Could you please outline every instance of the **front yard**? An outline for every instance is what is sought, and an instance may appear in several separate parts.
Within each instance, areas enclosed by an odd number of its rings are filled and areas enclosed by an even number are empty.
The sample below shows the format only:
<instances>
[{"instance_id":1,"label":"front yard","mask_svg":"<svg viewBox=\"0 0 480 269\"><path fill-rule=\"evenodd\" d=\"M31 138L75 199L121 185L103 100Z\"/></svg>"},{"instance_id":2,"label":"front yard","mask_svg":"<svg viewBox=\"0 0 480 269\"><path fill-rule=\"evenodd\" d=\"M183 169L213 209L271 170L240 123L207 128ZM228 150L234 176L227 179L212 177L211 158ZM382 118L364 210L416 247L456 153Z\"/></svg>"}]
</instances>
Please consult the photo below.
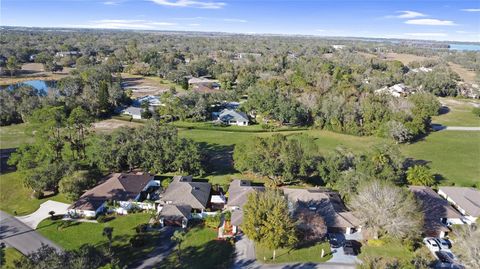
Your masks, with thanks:
<instances>
[{"instance_id":1,"label":"front yard","mask_svg":"<svg viewBox=\"0 0 480 269\"><path fill-rule=\"evenodd\" d=\"M233 261L234 247L231 242L222 240L217 240L217 231L213 229L205 227L202 225L191 228L187 233L179 251L178 245L174 250L162 263L158 265L160 269L180 268L210 269L219 268L217 269L230 268ZM178 256L180 250L180 260Z\"/></svg>"},{"instance_id":2,"label":"front yard","mask_svg":"<svg viewBox=\"0 0 480 269\"><path fill-rule=\"evenodd\" d=\"M133 213L125 216L117 216L112 220L105 223L98 223L76 222L71 223L69 227L61 228L60 224L65 221L47 219L41 222L37 229L39 233L66 249L77 249L84 244L90 244L97 247L106 247L108 244L108 240L102 233L104 227L113 227L113 245L113 252L120 260L121 264L125 265L141 258L150 253L158 243L159 232L148 232L137 235L144 240L142 244L132 247L130 243L130 239L134 238L137 234L136 227L142 224L146 224L150 218L150 214L146 213Z\"/></svg>"},{"instance_id":3,"label":"front yard","mask_svg":"<svg viewBox=\"0 0 480 269\"><path fill-rule=\"evenodd\" d=\"M273 251L262 246L257 244L255 247L256 256L258 262L265 263L306 263L311 262L316 263L320 263L328 261L332 256L330 246L328 242L322 242L309 247L299 248L292 248L276 249L276 259L272 261L273 255ZM321 257L322 249L324 250L324 257Z\"/></svg>"}]
</instances>

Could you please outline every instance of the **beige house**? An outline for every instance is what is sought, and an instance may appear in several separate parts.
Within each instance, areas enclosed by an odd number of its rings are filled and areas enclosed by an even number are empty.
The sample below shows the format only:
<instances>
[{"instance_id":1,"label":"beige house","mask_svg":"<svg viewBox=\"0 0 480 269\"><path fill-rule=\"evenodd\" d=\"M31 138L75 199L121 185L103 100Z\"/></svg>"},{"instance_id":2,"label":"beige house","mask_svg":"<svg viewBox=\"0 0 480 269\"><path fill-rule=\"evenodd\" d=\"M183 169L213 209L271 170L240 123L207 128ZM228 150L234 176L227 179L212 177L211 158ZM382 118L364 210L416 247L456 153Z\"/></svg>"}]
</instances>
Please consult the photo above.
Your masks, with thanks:
<instances>
[{"instance_id":1,"label":"beige house","mask_svg":"<svg viewBox=\"0 0 480 269\"><path fill-rule=\"evenodd\" d=\"M468 224L474 224L480 216L480 190L476 189L472 187L440 187L438 193L438 194L444 198L449 202L465 216L465 219Z\"/></svg>"}]
</instances>

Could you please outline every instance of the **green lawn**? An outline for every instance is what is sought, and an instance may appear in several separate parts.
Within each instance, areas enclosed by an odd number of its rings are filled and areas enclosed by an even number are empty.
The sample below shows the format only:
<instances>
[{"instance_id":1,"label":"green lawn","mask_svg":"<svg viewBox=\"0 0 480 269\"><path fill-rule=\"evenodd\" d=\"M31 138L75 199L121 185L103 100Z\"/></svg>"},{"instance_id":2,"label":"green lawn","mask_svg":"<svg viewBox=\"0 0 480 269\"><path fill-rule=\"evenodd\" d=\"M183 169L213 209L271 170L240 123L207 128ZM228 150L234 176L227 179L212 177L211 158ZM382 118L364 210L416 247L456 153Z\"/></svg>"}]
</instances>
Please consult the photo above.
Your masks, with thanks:
<instances>
[{"instance_id":1,"label":"green lawn","mask_svg":"<svg viewBox=\"0 0 480 269\"><path fill-rule=\"evenodd\" d=\"M14 265L14 261L19 260L22 256L23 258L23 254L16 250L15 248L8 247L4 249L5 257L5 262L4 264L0 264L0 268L5 269L12 269L16 268Z\"/></svg>"},{"instance_id":2,"label":"green lawn","mask_svg":"<svg viewBox=\"0 0 480 269\"><path fill-rule=\"evenodd\" d=\"M26 215L31 213L37 210L42 203L48 200L52 200L69 203L65 197L60 194L53 196L41 199L31 198L32 191L24 186L22 179L19 172L11 172L4 174L0 174L0 210L1 210L13 215L15 210L18 215Z\"/></svg>"},{"instance_id":3,"label":"green lawn","mask_svg":"<svg viewBox=\"0 0 480 269\"><path fill-rule=\"evenodd\" d=\"M34 142L33 134L28 132L25 124L15 124L13 125L0 127L0 149L11 148L15 148L21 145L26 143L30 143Z\"/></svg>"},{"instance_id":4,"label":"green lawn","mask_svg":"<svg viewBox=\"0 0 480 269\"><path fill-rule=\"evenodd\" d=\"M124 216L118 216L114 219L105 223L84 223L77 222L66 228L60 230L59 225L62 221L58 220L53 221L50 219L46 219L39 224L37 231L49 239L66 249L76 249L85 244L90 244L99 247L105 247L108 243L108 239L102 235L103 227L113 227L113 248L114 252L119 258L121 263L125 265L140 259L151 252L159 242L159 232L150 232L143 235L145 239L145 245L134 247L130 245L129 241L136 233L135 227L141 224L148 223L151 214L145 213L135 213Z\"/></svg>"},{"instance_id":5,"label":"green lawn","mask_svg":"<svg viewBox=\"0 0 480 269\"><path fill-rule=\"evenodd\" d=\"M434 173L440 174L445 179L440 182L441 186L452 183L462 186L469 186L480 183L480 132L464 131L441 131L432 133L423 140L410 145L404 145L400 148L406 157L411 157L417 160L425 160Z\"/></svg>"},{"instance_id":6,"label":"green lawn","mask_svg":"<svg viewBox=\"0 0 480 269\"><path fill-rule=\"evenodd\" d=\"M453 98L440 98L441 101L447 104L449 110L448 112L432 118L432 122L437 124L441 124L447 126L480 126L480 117L476 116L471 112L474 106L470 103L475 103L480 104L477 100L465 100Z\"/></svg>"},{"instance_id":7,"label":"green lawn","mask_svg":"<svg viewBox=\"0 0 480 269\"><path fill-rule=\"evenodd\" d=\"M380 256L386 258L394 258L406 260L410 260L414 257L414 253L410 251L404 246L403 246L401 242L394 240L378 240L379 242L383 242L383 244L375 245L364 244L361 249L361 253L358 257L361 259L366 256Z\"/></svg>"},{"instance_id":8,"label":"green lawn","mask_svg":"<svg viewBox=\"0 0 480 269\"><path fill-rule=\"evenodd\" d=\"M187 232L186 237L180 248L181 262L179 264L178 255L178 245L175 249L158 267L163 269L176 268L208 269L222 268L230 268L233 260L234 250L233 244L227 241L216 239L218 232L210 228L197 226L192 228Z\"/></svg>"},{"instance_id":9,"label":"green lawn","mask_svg":"<svg viewBox=\"0 0 480 269\"><path fill-rule=\"evenodd\" d=\"M255 247L256 257L259 262L270 263L285 263L310 262L319 263L324 262L328 260L332 257L329 242L323 242L312 246L303 248L295 249L288 248L280 249L276 250L276 259L272 261L273 255L273 251L261 246L257 244ZM322 249L324 250L324 257L321 257Z\"/></svg>"}]
</instances>

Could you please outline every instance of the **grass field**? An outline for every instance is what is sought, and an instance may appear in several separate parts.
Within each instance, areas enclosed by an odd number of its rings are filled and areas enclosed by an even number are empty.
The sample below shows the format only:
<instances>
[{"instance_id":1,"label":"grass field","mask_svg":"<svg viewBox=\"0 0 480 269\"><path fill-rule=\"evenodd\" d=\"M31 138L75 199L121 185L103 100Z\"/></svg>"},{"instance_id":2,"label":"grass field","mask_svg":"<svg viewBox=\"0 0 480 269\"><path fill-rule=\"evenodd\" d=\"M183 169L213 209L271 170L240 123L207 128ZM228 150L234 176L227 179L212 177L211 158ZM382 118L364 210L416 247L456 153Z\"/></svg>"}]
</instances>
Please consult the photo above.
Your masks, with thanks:
<instances>
[{"instance_id":1,"label":"grass field","mask_svg":"<svg viewBox=\"0 0 480 269\"><path fill-rule=\"evenodd\" d=\"M210 228L196 226L188 231L185 239L181 245L180 251L181 259L181 264L178 260L178 245L172 253L163 261L158 266L163 269L178 268L204 269L225 268L229 268L233 260L234 248L231 242L220 240L216 240L217 232Z\"/></svg>"},{"instance_id":2,"label":"grass field","mask_svg":"<svg viewBox=\"0 0 480 269\"><path fill-rule=\"evenodd\" d=\"M21 145L26 143L30 143L34 142L33 134L26 130L27 124L15 124L13 125L0 127L0 149L11 148L15 148Z\"/></svg>"},{"instance_id":3,"label":"grass field","mask_svg":"<svg viewBox=\"0 0 480 269\"><path fill-rule=\"evenodd\" d=\"M77 222L66 228L60 229L58 225L63 221L57 220L46 219L39 224L37 231L44 236L66 249L77 249L84 244L90 244L99 247L103 247L107 245L108 241L106 237L101 235L104 227L113 227L113 242L112 246L115 254L119 257L121 263L125 265L130 263L143 257L152 251L158 242L158 232L150 232L143 235L145 239L146 245L135 247L131 247L129 241L136 233L135 229L138 225L148 223L151 214L145 213L135 213L124 216L118 216L114 219L105 223L84 223Z\"/></svg>"},{"instance_id":4,"label":"grass field","mask_svg":"<svg viewBox=\"0 0 480 269\"><path fill-rule=\"evenodd\" d=\"M367 256L374 257L393 258L401 260L409 261L413 258L414 254L413 252L408 250L402 243L394 240L388 240L384 241L380 241L384 244L377 245L371 246L373 245L364 244L361 249L361 253L358 258L361 259Z\"/></svg>"},{"instance_id":5,"label":"grass field","mask_svg":"<svg viewBox=\"0 0 480 269\"><path fill-rule=\"evenodd\" d=\"M17 267L14 265L14 261L19 260L22 256L23 258L23 254L16 250L15 248L7 247L4 251L5 256L5 260L4 264L0 264L0 268L5 269L13 269Z\"/></svg>"},{"instance_id":6,"label":"grass field","mask_svg":"<svg viewBox=\"0 0 480 269\"><path fill-rule=\"evenodd\" d=\"M298 262L303 263L312 262L317 263L324 262L328 260L332 257L329 242L323 242L309 247L296 249L292 249L288 248L276 250L276 258L277 259L273 260L273 251L261 246L257 244L255 247L256 256L258 261L266 263L284 263L289 262L294 263ZM321 257L322 248L324 251L324 257Z\"/></svg>"},{"instance_id":7,"label":"grass field","mask_svg":"<svg viewBox=\"0 0 480 269\"><path fill-rule=\"evenodd\" d=\"M442 131L432 133L422 140L410 145L404 145L400 148L406 157L410 157L416 160L425 160L434 173L440 174L445 179L439 183L444 186L453 183L462 186L469 186L480 183L480 132L464 131Z\"/></svg>"},{"instance_id":8,"label":"grass field","mask_svg":"<svg viewBox=\"0 0 480 269\"><path fill-rule=\"evenodd\" d=\"M32 191L24 186L21 176L19 172L9 172L11 173L1 174L0 177L0 210L1 210L13 215L16 210L17 215L26 215L31 213L37 210L42 203L48 200L53 200L61 202L68 202L64 196L60 194L42 199L31 198Z\"/></svg>"},{"instance_id":9,"label":"grass field","mask_svg":"<svg viewBox=\"0 0 480 269\"><path fill-rule=\"evenodd\" d=\"M448 111L445 113L438 116L432 118L432 122L437 124L441 124L447 126L472 126L476 127L480 126L480 118L472 113L472 109L477 105L480 106L480 102L476 100L468 100L449 98L439 98L439 99L443 105L448 107Z\"/></svg>"}]
</instances>

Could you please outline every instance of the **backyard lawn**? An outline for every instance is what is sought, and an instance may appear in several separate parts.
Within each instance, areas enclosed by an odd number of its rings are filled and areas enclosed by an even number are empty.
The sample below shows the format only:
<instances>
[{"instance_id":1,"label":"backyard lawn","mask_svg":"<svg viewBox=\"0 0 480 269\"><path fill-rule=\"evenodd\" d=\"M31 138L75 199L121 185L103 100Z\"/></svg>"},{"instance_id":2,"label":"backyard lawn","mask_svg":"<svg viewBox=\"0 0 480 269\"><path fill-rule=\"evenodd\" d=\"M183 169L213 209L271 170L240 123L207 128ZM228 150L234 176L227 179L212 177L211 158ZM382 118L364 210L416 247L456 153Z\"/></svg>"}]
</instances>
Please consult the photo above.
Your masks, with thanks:
<instances>
[{"instance_id":1,"label":"backyard lawn","mask_svg":"<svg viewBox=\"0 0 480 269\"><path fill-rule=\"evenodd\" d=\"M473 108L475 103L480 106L480 102L476 100L468 100L449 98L440 98L441 102L447 106L449 110L442 114L438 116L432 117L432 122L436 124L441 124L447 126L467 126L480 127L480 118L472 113Z\"/></svg>"},{"instance_id":2,"label":"backyard lawn","mask_svg":"<svg viewBox=\"0 0 480 269\"><path fill-rule=\"evenodd\" d=\"M30 143L34 142L34 138L32 134L27 131L26 124L22 123L23 124L16 124L8 126L4 126L0 127L0 148L2 149L11 148L15 148L21 145L26 143Z\"/></svg>"},{"instance_id":3,"label":"backyard lawn","mask_svg":"<svg viewBox=\"0 0 480 269\"><path fill-rule=\"evenodd\" d=\"M0 174L0 210L1 210L13 215L15 210L18 215L26 215L31 213L37 210L42 203L48 200L53 200L61 202L69 203L65 197L60 194L41 199L38 199L31 197L32 191L24 186L22 179L19 172L9 172L11 173Z\"/></svg>"},{"instance_id":4,"label":"backyard lawn","mask_svg":"<svg viewBox=\"0 0 480 269\"><path fill-rule=\"evenodd\" d=\"M70 226L62 229L58 225L64 221L47 219L41 222L37 229L39 233L66 249L76 249L85 244L90 244L97 247L102 247L107 245L108 241L106 237L101 235L104 227L113 227L113 248L114 252L119 258L122 264L128 264L143 257L152 251L158 243L159 232L151 232L143 234L145 241L145 245L135 247L131 247L129 240L137 233L135 228L139 225L148 223L151 215L147 213L134 213L124 216L118 216L111 220L105 223L72 222Z\"/></svg>"},{"instance_id":5,"label":"backyard lawn","mask_svg":"<svg viewBox=\"0 0 480 269\"><path fill-rule=\"evenodd\" d=\"M185 239L181 245L180 251L181 263L178 259L178 245L170 255L160 264L158 266L163 269L172 268L184 268L201 269L230 268L233 261L234 247L232 243L222 240L217 240L217 231L212 229L201 226L195 226L188 231Z\"/></svg>"},{"instance_id":6,"label":"backyard lawn","mask_svg":"<svg viewBox=\"0 0 480 269\"><path fill-rule=\"evenodd\" d=\"M260 262L269 263L305 263L309 262L318 263L325 262L332 257L329 242L323 242L309 247L294 249L289 248L279 249L276 250L276 259L272 261L273 255L273 251L261 246L257 244L255 248L257 260ZM322 249L324 250L324 257L321 257Z\"/></svg>"}]
</instances>

